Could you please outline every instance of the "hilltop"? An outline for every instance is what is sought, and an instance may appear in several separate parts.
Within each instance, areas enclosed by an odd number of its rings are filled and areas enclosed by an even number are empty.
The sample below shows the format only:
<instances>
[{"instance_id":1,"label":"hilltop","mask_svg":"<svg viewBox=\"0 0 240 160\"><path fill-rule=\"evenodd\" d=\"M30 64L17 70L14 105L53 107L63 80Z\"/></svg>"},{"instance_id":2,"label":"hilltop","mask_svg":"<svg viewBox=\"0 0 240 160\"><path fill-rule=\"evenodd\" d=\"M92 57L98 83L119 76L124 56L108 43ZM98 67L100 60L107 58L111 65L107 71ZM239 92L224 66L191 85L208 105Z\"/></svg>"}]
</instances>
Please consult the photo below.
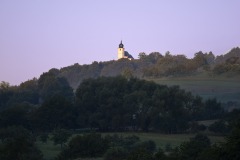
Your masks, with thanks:
<instances>
[{"instance_id":1,"label":"hilltop","mask_svg":"<svg viewBox=\"0 0 240 160\"><path fill-rule=\"evenodd\" d=\"M188 59L185 55L171 55L170 51L163 55L158 52L153 52L149 54L139 53L139 59L130 60L126 59L115 60L103 62L98 62L94 61L92 64L86 65L81 65L77 63L73 65L61 68L60 70L56 69L51 69L57 76L66 78L71 87L75 90L84 79L91 78L95 78L104 76L109 77L113 77L118 75L122 75L126 77L135 77L154 81L160 84L174 85L178 85L182 88L204 97L205 98L216 98L226 103L229 103L228 106L236 106L235 102L239 103L240 95L240 87L239 83L240 77L240 47L232 48L228 53L216 57L212 52L204 53L200 51L196 53L192 59Z\"/></svg>"},{"instance_id":2,"label":"hilltop","mask_svg":"<svg viewBox=\"0 0 240 160\"><path fill-rule=\"evenodd\" d=\"M164 84L169 86L178 85L183 89L191 92L196 95L199 95L205 99L212 98L217 98L217 100L223 102L228 108L232 107L236 107L240 105L240 48L237 47L232 49L224 55L216 56L211 52L207 53L199 52L195 53L193 58L189 59L184 55L171 55L170 51L163 55L158 52L153 52L149 54L139 53L139 59L135 59L131 60L127 59L122 59L103 62L98 62L94 61L92 64L86 65L81 65L77 63L76 64L58 69L51 69L47 72L42 74L39 79L35 79L24 82L20 84L19 89L24 90L27 88L36 94L32 94L32 103L36 103L40 100L37 98L39 87L43 89L43 92L52 92L51 88L47 89L44 87L46 82L54 84L63 89L69 85L73 88L74 92L84 79L103 77L113 77L121 75L127 78L134 77L151 81L153 81L159 84ZM51 80L45 82L46 77ZM16 99L24 95L22 94L16 97ZM58 81L53 77L59 77ZM68 89L69 94L65 95L70 95L71 91Z\"/></svg>"},{"instance_id":3,"label":"hilltop","mask_svg":"<svg viewBox=\"0 0 240 160\"><path fill-rule=\"evenodd\" d=\"M76 89L83 79L90 78L94 78L102 76L115 76L119 75L130 76L141 78L150 78L155 79L164 78L184 77L188 76L195 77L204 74L206 78L211 78L220 76L228 78L231 77L240 77L240 48L234 48L224 55L216 56L211 52L207 53L199 52L195 53L194 58L189 59L184 55L171 55L170 51L163 55L158 52L153 52L148 55L144 53L139 53L139 59L130 60L126 59L121 59L117 61L98 62L94 61L91 65L80 65L77 63L71 66L66 67L62 68L58 71L59 76L66 78L72 88Z\"/></svg>"}]
</instances>

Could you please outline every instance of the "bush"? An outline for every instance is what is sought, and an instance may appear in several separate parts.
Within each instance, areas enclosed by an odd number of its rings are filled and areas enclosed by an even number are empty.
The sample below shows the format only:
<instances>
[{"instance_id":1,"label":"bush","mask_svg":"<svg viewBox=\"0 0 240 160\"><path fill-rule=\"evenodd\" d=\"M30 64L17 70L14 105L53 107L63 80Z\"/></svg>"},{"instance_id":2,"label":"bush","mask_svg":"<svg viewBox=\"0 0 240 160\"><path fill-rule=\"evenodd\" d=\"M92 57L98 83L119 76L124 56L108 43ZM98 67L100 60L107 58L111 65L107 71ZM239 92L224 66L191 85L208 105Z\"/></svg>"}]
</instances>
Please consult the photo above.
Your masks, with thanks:
<instances>
[{"instance_id":1,"label":"bush","mask_svg":"<svg viewBox=\"0 0 240 160\"><path fill-rule=\"evenodd\" d=\"M155 153L154 158L156 160L163 160L167 159L167 157L164 153L164 152L160 147L159 150Z\"/></svg>"},{"instance_id":2,"label":"bush","mask_svg":"<svg viewBox=\"0 0 240 160\"><path fill-rule=\"evenodd\" d=\"M224 134L222 133L227 133L229 129L228 128L224 121L220 120L221 121L217 121L209 126L209 130L215 133L219 133Z\"/></svg>"},{"instance_id":3,"label":"bush","mask_svg":"<svg viewBox=\"0 0 240 160\"><path fill-rule=\"evenodd\" d=\"M140 149L135 150L129 154L128 158L126 159L129 160L153 160L153 154L149 151L145 150L147 149L140 148Z\"/></svg>"},{"instance_id":4,"label":"bush","mask_svg":"<svg viewBox=\"0 0 240 160\"><path fill-rule=\"evenodd\" d=\"M49 137L48 133L42 133L39 137L41 142L44 143L46 143Z\"/></svg>"},{"instance_id":5,"label":"bush","mask_svg":"<svg viewBox=\"0 0 240 160\"><path fill-rule=\"evenodd\" d=\"M104 160L125 160L127 157L127 152L124 148L120 147L114 147L109 149L108 149L104 156Z\"/></svg>"},{"instance_id":6,"label":"bush","mask_svg":"<svg viewBox=\"0 0 240 160\"><path fill-rule=\"evenodd\" d=\"M18 126L19 127L9 127L5 129L0 129L0 159L3 160L28 160L42 160L42 154L39 149L35 146L35 139L29 130L26 129Z\"/></svg>"},{"instance_id":7,"label":"bush","mask_svg":"<svg viewBox=\"0 0 240 160\"><path fill-rule=\"evenodd\" d=\"M135 150L138 149L143 149L149 152L153 153L156 149L156 145L154 141L150 140L149 141L145 141L137 143L135 147L134 146Z\"/></svg>"},{"instance_id":8,"label":"bush","mask_svg":"<svg viewBox=\"0 0 240 160\"><path fill-rule=\"evenodd\" d=\"M167 143L165 146L165 151L168 152L172 151L173 149L170 143Z\"/></svg>"},{"instance_id":9,"label":"bush","mask_svg":"<svg viewBox=\"0 0 240 160\"><path fill-rule=\"evenodd\" d=\"M103 155L109 147L109 142L104 138L102 138L100 134L97 134L94 133L90 134L78 135L72 138L68 144L68 148L67 148L60 153L59 158L60 160L60 157L71 158L76 158L95 157L99 157L103 156Z\"/></svg>"},{"instance_id":10,"label":"bush","mask_svg":"<svg viewBox=\"0 0 240 160\"><path fill-rule=\"evenodd\" d=\"M72 133L67 130L63 129L55 129L52 134L53 134L52 138L51 138L53 141L55 145L60 144L61 146L62 149L63 144L67 142L69 138L72 134Z\"/></svg>"}]
</instances>

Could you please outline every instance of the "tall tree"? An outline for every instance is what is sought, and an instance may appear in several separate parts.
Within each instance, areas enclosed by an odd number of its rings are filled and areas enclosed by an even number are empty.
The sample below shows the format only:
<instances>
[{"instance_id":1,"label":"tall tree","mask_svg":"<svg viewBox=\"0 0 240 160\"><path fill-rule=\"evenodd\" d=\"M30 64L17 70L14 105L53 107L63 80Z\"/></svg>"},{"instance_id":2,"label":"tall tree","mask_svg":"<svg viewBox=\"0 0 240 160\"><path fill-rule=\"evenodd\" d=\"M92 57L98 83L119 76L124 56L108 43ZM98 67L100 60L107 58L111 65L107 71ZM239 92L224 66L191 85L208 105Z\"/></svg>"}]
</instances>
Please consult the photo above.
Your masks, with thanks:
<instances>
[{"instance_id":1,"label":"tall tree","mask_svg":"<svg viewBox=\"0 0 240 160\"><path fill-rule=\"evenodd\" d=\"M71 87L69 85L67 81L64 77L59 77L59 70L55 69L51 69L49 72L45 73L43 73L40 77L38 81L38 85L41 98L44 100L45 100L56 94L65 96L67 98L71 100L72 100L73 96L73 91Z\"/></svg>"},{"instance_id":2,"label":"tall tree","mask_svg":"<svg viewBox=\"0 0 240 160\"><path fill-rule=\"evenodd\" d=\"M33 127L36 129L47 130L51 130L58 127L63 128L74 128L75 126L75 122L76 114L75 114L72 102L62 95L54 95L43 103L39 108L35 110L31 117L33 121L35 126Z\"/></svg>"},{"instance_id":3,"label":"tall tree","mask_svg":"<svg viewBox=\"0 0 240 160\"><path fill-rule=\"evenodd\" d=\"M66 143L72 134L71 133L71 132L65 129L63 129L57 128L53 130L51 140L53 140L54 144L56 145L60 144L62 149L63 146L65 142Z\"/></svg>"},{"instance_id":4,"label":"tall tree","mask_svg":"<svg viewBox=\"0 0 240 160\"><path fill-rule=\"evenodd\" d=\"M7 127L9 128L1 129L0 130L0 141L1 139L0 148L0 159L3 160L27 160L25 159L34 160L42 160L43 158L42 154L36 146L35 147L34 140L35 139L33 136L30 132L22 127Z\"/></svg>"}]
</instances>

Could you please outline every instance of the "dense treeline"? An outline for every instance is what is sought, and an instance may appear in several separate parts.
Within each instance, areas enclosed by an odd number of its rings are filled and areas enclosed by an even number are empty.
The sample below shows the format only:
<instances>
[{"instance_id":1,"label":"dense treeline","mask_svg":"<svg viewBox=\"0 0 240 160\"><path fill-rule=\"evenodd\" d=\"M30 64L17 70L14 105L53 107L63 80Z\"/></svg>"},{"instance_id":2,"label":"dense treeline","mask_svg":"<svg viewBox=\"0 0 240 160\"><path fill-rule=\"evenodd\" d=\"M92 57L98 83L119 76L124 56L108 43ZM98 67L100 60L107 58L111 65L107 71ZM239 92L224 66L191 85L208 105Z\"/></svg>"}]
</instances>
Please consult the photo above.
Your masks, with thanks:
<instances>
[{"instance_id":1,"label":"dense treeline","mask_svg":"<svg viewBox=\"0 0 240 160\"><path fill-rule=\"evenodd\" d=\"M222 151L226 159L238 156L238 143L235 143L239 134L239 130L235 129L235 126L239 126L239 111L235 110L229 113L225 113L220 104L216 99L210 99L205 101L201 98L183 90L176 86L169 87L164 85L158 85L153 82L138 79L131 76L104 77L87 79L82 82L74 93L67 80L63 77L59 77L58 70L53 69L48 72L41 75L39 79L34 79L23 83L19 86L10 86L7 82L2 82L0 86L1 109L0 114L0 158L6 160L14 159L18 160L25 159L43 159L42 154L35 144L36 138L40 138L44 142L49 139L48 133L51 133L51 139L54 143L62 146L62 151L56 159L72 159L82 157L103 157L107 160L111 159L132 160L144 158L148 160L163 159L205 159L211 155L211 159L222 157ZM168 155L161 149L156 149L155 143L151 141L140 142L138 137L102 137L94 134L78 136L73 138L66 144L69 138L74 130L114 131L152 131L164 133L195 133L206 130L206 126L197 123L198 120L208 120L210 119L220 119L213 124L208 129L213 132L219 134L225 134L232 133L224 144L218 145L210 145L206 137L202 139L198 140L199 136L191 140L170 151ZM195 150L189 150L195 147Z\"/></svg>"},{"instance_id":2,"label":"dense treeline","mask_svg":"<svg viewBox=\"0 0 240 160\"><path fill-rule=\"evenodd\" d=\"M55 159L58 160L69 160L81 158L92 158L101 157L105 160L182 160L190 160L194 159L203 160L227 160L229 159L238 160L240 155L239 152L240 129L239 122L239 118L237 118L238 123L234 125L230 134L226 137L225 142L215 144L210 142L209 138L205 135L201 134L196 134L196 136L174 148L170 147L166 147L165 149L157 148L155 142L151 141L152 140L144 141L140 140L138 136L127 136L125 137L117 135L108 135L102 136L101 134L93 133L82 134L73 136L66 145L66 143L71 134L67 133L67 130L54 130L52 138L55 144L65 144L61 151ZM10 160L14 159L19 160L27 159L38 160L42 160L43 156L35 144L35 137L30 131L21 127L7 127L9 128L0 129L0 158L3 160ZM237 111L239 116L240 111ZM43 138L41 142L44 142Z\"/></svg>"},{"instance_id":3,"label":"dense treeline","mask_svg":"<svg viewBox=\"0 0 240 160\"><path fill-rule=\"evenodd\" d=\"M59 76L65 77L68 81L71 87L76 89L81 82L85 79L90 78L94 78L104 76L114 76L121 75L128 76L132 75L132 76L140 78L145 77L157 77L176 76L195 75L204 72L209 73L209 75L218 74L235 74L239 75L240 71L240 48L236 47L231 50L225 55L216 56L211 52L207 53L203 53L202 51L195 53L193 58L189 59L184 55L173 55L169 52L166 52L165 55L158 52L153 52L147 55L145 52L139 53L139 59L132 60L122 59L117 61L99 62L94 62L90 65L81 65L77 64L60 69Z\"/></svg>"},{"instance_id":4,"label":"dense treeline","mask_svg":"<svg viewBox=\"0 0 240 160\"><path fill-rule=\"evenodd\" d=\"M238 160L240 156L239 150L240 148L240 110L234 110L228 114L221 120L227 122L230 130L229 134L225 137L225 141L221 143L211 143L210 139L206 135L199 133L189 140L184 142L178 146L174 148L170 146L165 146L165 148L157 148L155 142L151 141L140 141L139 137L135 136L128 136L124 137L117 135L113 135L101 136L101 134L92 133L88 134L78 135L72 138L69 142L67 146L61 152L55 160L77 159L75 158L103 157L104 160L169 160L216 160L222 159L223 160L230 160L228 159Z\"/></svg>"},{"instance_id":5,"label":"dense treeline","mask_svg":"<svg viewBox=\"0 0 240 160\"><path fill-rule=\"evenodd\" d=\"M177 86L170 86L158 85L153 82L142 80L135 78L126 78L121 76L115 77L104 77L93 79L87 79L82 82L77 89L74 96L73 91L66 80L62 77L60 78L55 74L56 70L51 70L50 72L42 74L37 83L35 79L26 82L17 87L8 87L6 86L1 88L1 97L5 97L2 102L2 110L0 113L0 126L5 127L13 125L20 125L32 130L49 131L58 127L71 129L86 128L97 129L103 131L141 130L146 131L151 130L166 133L179 133L186 132L191 129L192 124L190 122L200 120L215 119L220 118L224 115L224 111L221 107L221 104L214 99L204 101L198 96L194 96L189 92L184 91ZM16 98L21 93L21 98Z\"/></svg>"},{"instance_id":6,"label":"dense treeline","mask_svg":"<svg viewBox=\"0 0 240 160\"><path fill-rule=\"evenodd\" d=\"M55 160L67 160L80 158L84 158L103 157L103 160L194 160L227 160L231 159L234 160L238 160L240 156L239 149L240 132L239 127L235 126L231 134L227 136L225 142L218 144L212 144L207 136L203 134L196 134L196 136L192 138L188 141L184 142L179 146L168 150L167 153L161 148L157 148L155 143L152 141L140 141L139 137L133 136L122 137L118 135L109 135L104 137L99 134L92 133L90 134L78 135L72 138L65 149L64 148Z\"/></svg>"},{"instance_id":7,"label":"dense treeline","mask_svg":"<svg viewBox=\"0 0 240 160\"><path fill-rule=\"evenodd\" d=\"M141 130L148 131L149 129L158 130L167 133L180 133L186 131L189 127L187 122L191 121L220 118L224 113L219 103L215 99L204 102L200 97L196 97L189 93L182 90L177 86L168 87L150 82L133 78L129 79L121 77L117 77L113 78L106 78L90 79L83 81L76 91L76 106L80 113L82 127L98 128L102 130L123 130L129 127L134 130Z\"/></svg>"}]
</instances>

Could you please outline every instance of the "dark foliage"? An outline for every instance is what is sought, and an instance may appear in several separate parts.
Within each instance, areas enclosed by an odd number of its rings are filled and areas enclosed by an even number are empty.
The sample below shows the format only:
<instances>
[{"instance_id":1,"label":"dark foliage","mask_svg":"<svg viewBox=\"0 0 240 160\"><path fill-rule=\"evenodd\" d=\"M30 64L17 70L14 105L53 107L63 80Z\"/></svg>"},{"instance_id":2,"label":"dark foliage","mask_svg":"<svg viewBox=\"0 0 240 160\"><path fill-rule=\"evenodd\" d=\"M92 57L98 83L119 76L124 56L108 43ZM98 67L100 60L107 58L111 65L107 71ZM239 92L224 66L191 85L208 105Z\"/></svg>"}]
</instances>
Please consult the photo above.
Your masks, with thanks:
<instances>
[{"instance_id":1,"label":"dark foliage","mask_svg":"<svg viewBox=\"0 0 240 160\"><path fill-rule=\"evenodd\" d=\"M179 148L175 151L177 153L173 153L172 157L176 156L177 159L182 160L194 160L198 158L201 153L209 148L210 148L210 141L207 136L200 134L198 134L188 142L185 142L181 144Z\"/></svg>"},{"instance_id":2,"label":"dark foliage","mask_svg":"<svg viewBox=\"0 0 240 160\"><path fill-rule=\"evenodd\" d=\"M123 77L103 77L101 78L84 80L76 91L76 105L79 115L78 123L80 127L97 128L103 131L107 131L111 130L122 131L127 129L134 130L142 130L147 131L151 128L157 130L167 133L177 133L186 131L188 127L188 121L198 117L198 119L207 119L216 118L222 116L224 113L220 105L215 99L206 101L204 104L202 100L181 89L177 86L168 87L162 85L158 85L152 82L141 80L134 78L127 79Z\"/></svg>"},{"instance_id":3,"label":"dark foliage","mask_svg":"<svg viewBox=\"0 0 240 160\"><path fill-rule=\"evenodd\" d=\"M59 72L58 70L51 70L50 72L41 76L41 82L38 89L40 97L44 97L44 101L37 107L29 102L24 102L12 104L13 107L9 107L0 113L0 126L5 127L13 125L20 125L37 132L41 132L50 131L56 128L75 129L86 128L103 131L123 131L130 130L134 131L138 130L147 131L159 131L165 133L182 133L189 130L190 121L221 118L224 114L224 110L221 108L221 104L214 99L210 99L205 102L199 97L192 94L181 89L177 86L173 86L169 87L164 85L158 85L153 82L138 79L131 76L103 77L84 80L79 86L74 97L72 91L65 80L59 87L58 84L59 80L55 74ZM32 86L29 80L30 85L24 84L21 85L22 88L27 88L23 85ZM198 130L201 130L200 125ZM55 81L57 85L55 87Z\"/></svg>"},{"instance_id":4,"label":"dark foliage","mask_svg":"<svg viewBox=\"0 0 240 160\"><path fill-rule=\"evenodd\" d=\"M109 142L105 139L99 134L92 133L92 134L77 135L70 140L68 144L68 147L63 150L58 157L58 159L74 159L82 157L101 157L105 153L109 146Z\"/></svg>"},{"instance_id":5,"label":"dark foliage","mask_svg":"<svg viewBox=\"0 0 240 160\"><path fill-rule=\"evenodd\" d=\"M56 128L72 128L74 127L75 115L72 102L67 99L64 96L60 95L54 95L43 103L40 107L35 110L31 115L31 119L33 123L33 128L44 131L44 130L48 131L53 129Z\"/></svg>"},{"instance_id":6,"label":"dark foliage","mask_svg":"<svg viewBox=\"0 0 240 160\"><path fill-rule=\"evenodd\" d=\"M17 126L23 126L30 129L31 127L29 114L30 115L34 109L35 108L27 103L20 103L22 104L17 104L14 106L4 110L5 111L0 112L0 127Z\"/></svg>"},{"instance_id":7,"label":"dark foliage","mask_svg":"<svg viewBox=\"0 0 240 160\"><path fill-rule=\"evenodd\" d=\"M56 159L61 160L72 159L92 157L102 157L103 155L104 160L112 160L112 159L116 160L137 159L141 155L140 157L145 158L149 158L153 159L153 156L156 149L156 144L152 141L146 141L140 142L140 138L136 136L132 136L122 137L118 135L108 135L104 137L103 138L100 134L92 133L88 134L78 135L72 138L69 142L66 148L63 150L61 152ZM159 151L156 157L164 156L164 154Z\"/></svg>"},{"instance_id":8,"label":"dark foliage","mask_svg":"<svg viewBox=\"0 0 240 160\"><path fill-rule=\"evenodd\" d=\"M58 76L59 72L59 70L55 69L51 69L49 72L45 73L43 73L40 77L38 81L38 85L39 93L42 99L45 100L46 100L54 95L61 95L65 97L70 100L72 100L73 96L73 92L71 86L70 88L69 84L65 78L61 77Z\"/></svg>"},{"instance_id":9,"label":"dark foliage","mask_svg":"<svg viewBox=\"0 0 240 160\"><path fill-rule=\"evenodd\" d=\"M219 120L217 121L208 127L209 130L215 133L225 134L229 132L229 129L225 121L221 120Z\"/></svg>"},{"instance_id":10,"label":"dark foliage","mask_svg":"<svg viewBox=\"0 0 240 160\"><path fill-rule=\"evenodd\" d=\"M135 150L129 154L129 157L128 155L127 160L154 160L153 158L153 154L145 149L140 148L140 149Z\"/></svg>"},{"instance_id":11,"label":"dark foliage","mask_svg":"<svg viewBox=\"0 0 240 160\"><path fill-rule=\"evenodd\" d=\"M58 128L53 130L51 139L54 143L56 145L60 144L62 149L64 143L66 143L72 134L71 132L65 129L62 129Z\"/></svg>"},{"instance_id":12,"label":"dark foliage","mask_svg":"<svg viewBox=\"0 0 240 160\"><path fill-rule=\"evenodd\" d=\"M0 146L0 159L3 160L27 160L25 159L32 160L40 160L42 159L42 155L40 151L36 147L34 143L34 139L35 139L31 133L27 130L22 127L9 127L5 129L0 129L0 141L1 139Z\"/></svg>"},{"instance_id":13,"label":"dark foliage","mask_svg":"<svg viewBox=\"0 0 240 160\"><path fill-rule=\"evenodd\" d=\"M104 160L125 160L127 158L128 152L125 148L121 147L113 147L109 149L108 149L104 155Z\"/></svg>"}]
</instances>

